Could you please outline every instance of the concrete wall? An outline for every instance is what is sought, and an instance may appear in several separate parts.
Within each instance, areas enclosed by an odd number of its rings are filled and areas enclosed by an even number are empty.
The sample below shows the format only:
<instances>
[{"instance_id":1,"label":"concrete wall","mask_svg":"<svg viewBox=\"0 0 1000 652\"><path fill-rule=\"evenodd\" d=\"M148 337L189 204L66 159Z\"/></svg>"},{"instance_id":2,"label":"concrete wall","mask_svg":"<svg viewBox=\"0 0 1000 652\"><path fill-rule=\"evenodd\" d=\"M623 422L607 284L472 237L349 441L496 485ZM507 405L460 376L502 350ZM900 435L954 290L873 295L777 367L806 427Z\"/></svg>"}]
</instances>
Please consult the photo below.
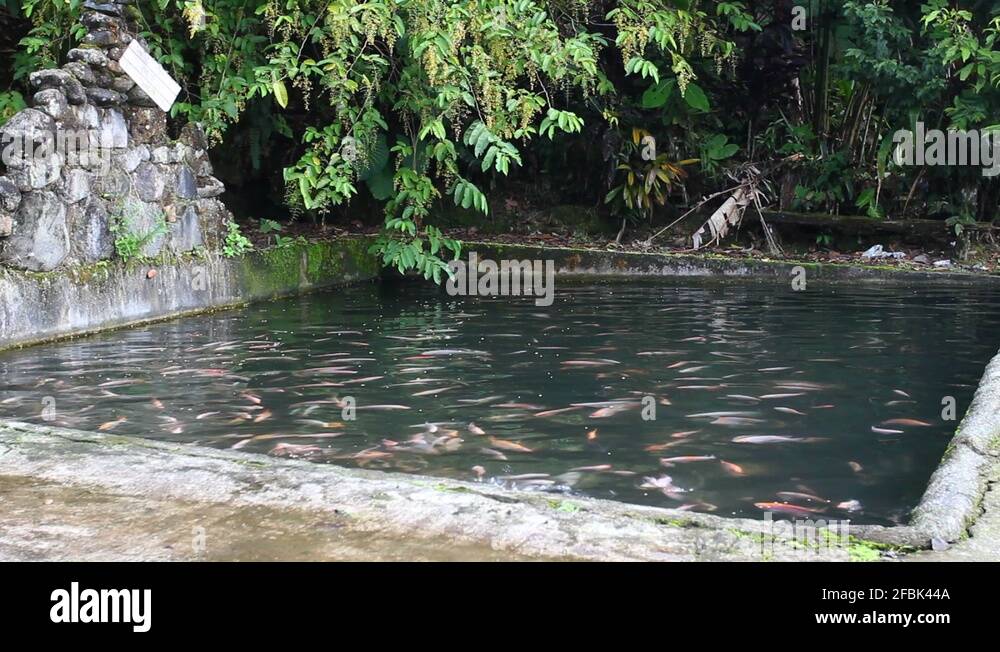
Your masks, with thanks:
<instances>
[{"instance_id":1,"label":"concrete wall","mask_svg":"<svg viewBox=\"0 0 1000 652\"><path fill-rule=\"evenodd\" d=\"M142 263L103 262L88 266L43 273L36 273L0 268L0 349L234 305L374 278L379 274L378 260L366 253L371 241L363 236L264 250L229 259L215 253L177 258L168 262Z\"/></svg>"},{"instance_id":2,"label":"concrete wall","mask_svg":"<svg viewBox=\"0 0 1000 652\"><path fill-rule=\"evenodd\" d=\"M917 283L982 284L1000 282L1000 276L941 270L923 271L880 265L821 263L814 262L758 259L701 252L694 254L681 254L645 253L559 247L543 247L530 245L465 242L462 257L467 260L468 252L475 251L480 259L505 260L553 260L556 274L562 276L612 276L635 277L688 276L721 276L754 279L791 280L799 267L805 270L807 281L875 283L885 281L905 281Z\"/></svg>"}]
</instances>

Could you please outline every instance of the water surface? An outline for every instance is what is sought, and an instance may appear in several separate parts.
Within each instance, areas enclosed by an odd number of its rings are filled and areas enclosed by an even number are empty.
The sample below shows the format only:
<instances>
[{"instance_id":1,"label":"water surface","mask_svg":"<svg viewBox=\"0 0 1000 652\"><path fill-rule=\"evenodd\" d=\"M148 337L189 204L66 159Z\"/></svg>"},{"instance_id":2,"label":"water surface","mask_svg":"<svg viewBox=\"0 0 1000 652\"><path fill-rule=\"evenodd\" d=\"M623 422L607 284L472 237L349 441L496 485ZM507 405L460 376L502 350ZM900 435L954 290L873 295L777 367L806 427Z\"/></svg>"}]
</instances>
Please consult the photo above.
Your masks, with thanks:
<instances>
[{"instance_id":1,"label":"water surface","mask_svg":"<svg viewBox=\"0 0 1000 652\"><path fill-rule=\"evenodd\" d=\"M785 284L685 280L560 282L553 306L538 308L530 298L459 298L420 284L366 285L0 354L0 416L67 426L393 471L412 472L550 491L560 500L585 495L727 515L758 516L778 503L779 512L889 524L905 521L958 424L942 420L942 401L954 397L960 420L987 362L997 350L1000 292L979 287L812 286L798 293Z\"/></svg>"}]
</instances>

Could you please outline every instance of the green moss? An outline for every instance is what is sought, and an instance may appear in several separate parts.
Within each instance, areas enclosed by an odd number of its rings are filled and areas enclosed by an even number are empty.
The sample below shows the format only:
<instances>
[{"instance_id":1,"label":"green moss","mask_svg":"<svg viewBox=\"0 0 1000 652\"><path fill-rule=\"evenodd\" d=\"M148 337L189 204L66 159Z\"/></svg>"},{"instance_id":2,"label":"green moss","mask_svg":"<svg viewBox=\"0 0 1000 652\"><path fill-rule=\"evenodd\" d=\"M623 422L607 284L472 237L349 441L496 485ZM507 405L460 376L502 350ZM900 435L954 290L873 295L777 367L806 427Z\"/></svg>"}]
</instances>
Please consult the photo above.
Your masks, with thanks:
<instances>
[{"instance_id":1,"label":"green moss","mask_svg":"<svg viewBox=\"0 0 1000 652\"><path fill-rule=\"evenodd\" d=\"M660 517L652 519L654 523L671 527L686 528L695 528L700 527L700 524L690 519L678 518L661 518Z\"/></svg>"},{"instance_id":2,"label":"green moss","mask_svg":"<svg viewBox=\"0 0 1000 652\"><path fill-rule=\"evenodd\" d=\"M580 506L569 501L555 500L549 500L547 505L551 508L564 513L574 513L581 510Z\"/></svg>"},{"instance_id":3,"label":"green moss","mask_svg":"<svg viewBox=\"0 0 1000 652\"><path fill-rule=\"evenodd\" d=\"M478 493L466 487L451 485L443 483L438 483L432 486L434 490L442 492L459 493Z\"/></svg>"}]
</instances>

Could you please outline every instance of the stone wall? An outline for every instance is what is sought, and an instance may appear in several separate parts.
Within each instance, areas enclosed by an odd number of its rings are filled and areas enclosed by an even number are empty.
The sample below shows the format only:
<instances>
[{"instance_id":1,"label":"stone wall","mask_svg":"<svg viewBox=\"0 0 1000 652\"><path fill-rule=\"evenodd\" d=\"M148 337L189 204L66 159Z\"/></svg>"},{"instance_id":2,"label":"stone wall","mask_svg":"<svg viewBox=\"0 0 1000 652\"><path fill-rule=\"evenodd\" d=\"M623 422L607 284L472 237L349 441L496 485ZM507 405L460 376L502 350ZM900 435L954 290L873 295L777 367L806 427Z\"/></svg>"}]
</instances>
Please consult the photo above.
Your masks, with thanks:
<instances>
[{"instance_id":1,"label":"stone wall","mask_svg":"<svg viewBox=\"0 0 1000 652\"><path fill-rule=\"evenodd\" d=\"M185 126L176 142L168 139L166 115L123 71L117 61L138 32L132 19L133 0L86 1L81 21L88 32L79 48L69 51L67 63L60 68L33 72L29 80L34 92L30 108L17 113L0 131L0 266L38 272L114 258L116 237L130 236L141 245L139 255L152 258L163 252L180 253L202 247L217 249L231 215L217 197L225 191L222 183L214 177L203 132L195 124Z\"/></svg>"}]
</instances>

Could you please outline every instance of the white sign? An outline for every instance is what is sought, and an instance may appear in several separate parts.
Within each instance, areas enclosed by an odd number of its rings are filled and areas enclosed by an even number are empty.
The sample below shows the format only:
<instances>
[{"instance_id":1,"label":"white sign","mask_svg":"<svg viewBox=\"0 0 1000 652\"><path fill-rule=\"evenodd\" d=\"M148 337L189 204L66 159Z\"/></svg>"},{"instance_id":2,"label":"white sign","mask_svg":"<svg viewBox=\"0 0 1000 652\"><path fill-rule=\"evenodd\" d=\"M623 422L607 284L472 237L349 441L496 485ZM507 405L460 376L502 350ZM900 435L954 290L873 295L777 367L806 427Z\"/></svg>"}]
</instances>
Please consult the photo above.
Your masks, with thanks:
<instances>
[{"instance_id":1,"label":"white sign","mask_svg":"<svg viewBox=\"0 0 1000 652\"><path fill-rule=\"evenodd\" d=\"M137 85L165 112L169 111L181 89L177 83L158 62L149 55L137 40L133 40L120 58L119 63L122 68Z\"/></svg>"}]
</instances>

